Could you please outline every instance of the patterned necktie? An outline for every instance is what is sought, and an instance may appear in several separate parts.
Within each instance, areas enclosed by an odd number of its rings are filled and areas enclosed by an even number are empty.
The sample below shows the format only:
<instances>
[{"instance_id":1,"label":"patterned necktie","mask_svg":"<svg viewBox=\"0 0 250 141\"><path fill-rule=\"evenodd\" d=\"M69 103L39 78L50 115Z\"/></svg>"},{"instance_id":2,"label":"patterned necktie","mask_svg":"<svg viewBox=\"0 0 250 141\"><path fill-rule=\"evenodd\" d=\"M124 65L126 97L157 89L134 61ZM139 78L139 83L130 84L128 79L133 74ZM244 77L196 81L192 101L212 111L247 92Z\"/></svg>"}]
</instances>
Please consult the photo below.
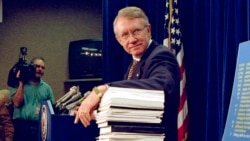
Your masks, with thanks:
<instances>
[{"instance_id":1,"label":"patterned necktie","mask_svg":"<svg viewBox=\"0 0 250 141\"><path fill-rule=\"evenodd\" d=\"M127 79L130 80L134 71L135 68L139 62L140 61L133 60L133 62L129 70L128 76Z\"/></svg>"}]
</instances>

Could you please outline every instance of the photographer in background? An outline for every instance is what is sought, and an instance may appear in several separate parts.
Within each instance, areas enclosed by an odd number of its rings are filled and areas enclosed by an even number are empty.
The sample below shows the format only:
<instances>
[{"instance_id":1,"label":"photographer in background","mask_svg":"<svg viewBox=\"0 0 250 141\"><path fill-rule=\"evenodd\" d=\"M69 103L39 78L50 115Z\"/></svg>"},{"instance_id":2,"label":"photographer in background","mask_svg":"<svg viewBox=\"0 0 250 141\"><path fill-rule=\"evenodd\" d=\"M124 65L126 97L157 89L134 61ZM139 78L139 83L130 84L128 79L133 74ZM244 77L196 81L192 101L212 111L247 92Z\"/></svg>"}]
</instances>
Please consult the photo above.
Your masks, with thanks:
<instances>
[{"instance_id":1,"label":"photographer in background","mask_svg":"<svg viewBox=\"0 0 250 141\"><path fill-rule=\"evenodd\" d=\"M40 107L43 101L48 100L50 100L53 105L55 101L54 99L54 95L51 87L44 81L40 78L44 75L45 67L45 60L41 57L36 57L31 60L31 64L34 65L34 71L31 71L27 82L22 79L18 79L18 86L11 89L11 97L14 107L13 117L13 121L15 129L14 137L14 141L37 141L39 138L39 113ZM21 75L22 77L22 70L19 70L15 77L20 78Z\"/></svg>"}]
</instances>

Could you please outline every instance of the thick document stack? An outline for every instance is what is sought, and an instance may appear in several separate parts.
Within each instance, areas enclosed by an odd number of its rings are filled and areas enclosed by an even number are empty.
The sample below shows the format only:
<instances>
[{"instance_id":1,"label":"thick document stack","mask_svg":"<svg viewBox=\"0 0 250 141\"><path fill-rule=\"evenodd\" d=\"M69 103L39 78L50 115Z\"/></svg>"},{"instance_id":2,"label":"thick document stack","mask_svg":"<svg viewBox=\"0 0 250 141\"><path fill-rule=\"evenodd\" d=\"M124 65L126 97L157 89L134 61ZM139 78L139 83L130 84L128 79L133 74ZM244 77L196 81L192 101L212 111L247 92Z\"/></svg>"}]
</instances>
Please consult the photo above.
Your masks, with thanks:
<instances>
[{"instance_id":1,"label":"thick document stack","mask_svg":"<svg viewBox=\"0 0 250 141\"><path fill-rule=\"evenodd\" d=\"M103 97L100 103L96 117L96 121L100 130L100 134L96 141L146 141L163 141L165 136L164 135L164 127L161 126L161 120L164 110L164 92L157 90L150 90L140 89L126 88L110 87Z\"/></svg>"}]
</instances>

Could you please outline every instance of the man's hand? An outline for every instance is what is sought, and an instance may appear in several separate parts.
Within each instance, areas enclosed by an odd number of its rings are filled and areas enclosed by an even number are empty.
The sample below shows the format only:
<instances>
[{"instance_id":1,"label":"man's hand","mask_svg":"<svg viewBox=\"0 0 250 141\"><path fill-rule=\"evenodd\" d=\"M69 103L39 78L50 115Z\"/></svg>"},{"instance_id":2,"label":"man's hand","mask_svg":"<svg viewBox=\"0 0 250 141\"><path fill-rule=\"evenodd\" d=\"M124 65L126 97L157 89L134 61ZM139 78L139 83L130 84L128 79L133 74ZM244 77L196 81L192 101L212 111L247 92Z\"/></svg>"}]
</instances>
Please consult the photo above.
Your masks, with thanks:
<instances>
[{"instance_id":1,"label":"man's hand","mask_svg":"<svg viewBox=\"0 0 250 141\"><path fill-rule=\"evenodd\" d=\"M75 124L79 122L79 119L85 127L89 126L92 119L95 119L94 112L96 108L101 100L102 97L106 91L107 91L108 87L107 85L101 85L97 87L94 87L90 94L84 99L79 108L78 108L76 113L74 122Z\"/></svg>"},{"instance_id":2,"label":"man's hand","mask_svg":"<svg viewBox=\"0 0 250 141\"><path fill-rule=\"evenodd\" d=\"M16 74L16 78L20 78L20 72L22 71L18 70Z\"/></svg>"},{"instance_id":3,"label":"man's hand","mask_svg":"<svg viewBox=\"0 0 250 141\"><path fill-rule=\"evenodd\" d=\"M90 121L95 118L94 117L93 115L94 111L98 105L100 101L99 97L95 94L96 93L92 91L87 97L81 104L76 113L75 119L74 122L76 125L79 121L80 119L81 123L85 126L83 127L88 127L90 125Z\"/></svg>"}]
</instances>

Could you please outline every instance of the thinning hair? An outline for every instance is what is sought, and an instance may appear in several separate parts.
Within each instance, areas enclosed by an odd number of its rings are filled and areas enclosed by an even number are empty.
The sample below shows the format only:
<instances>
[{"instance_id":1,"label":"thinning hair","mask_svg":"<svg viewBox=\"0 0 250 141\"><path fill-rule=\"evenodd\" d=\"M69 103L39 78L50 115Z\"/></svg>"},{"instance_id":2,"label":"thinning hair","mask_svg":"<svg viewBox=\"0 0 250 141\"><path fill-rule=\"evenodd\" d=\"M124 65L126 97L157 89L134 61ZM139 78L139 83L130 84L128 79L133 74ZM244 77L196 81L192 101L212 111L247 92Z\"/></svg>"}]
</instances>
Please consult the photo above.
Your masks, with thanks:
<instances>
[{"instance_id":1,"label":"thinning hair","mask_svg":"<svg viewBox=\"0 0 250 141\"><path fill-rule=\"evenodd\" d=\"M141 18L145 25L149 25L149 22L148 18L145 13L142 9L134 6L129 6L131 7L126 7L118 11L118 13L114 20L113 25L114 31L116 35L115 25L117 21L120 17L124 17L133 19L137 18Z\"/></svg>"},{"instance_id":2,"label":"thinning hair","mask_svg":"<svg viewBox=\"0 0 250 141\"><path fill-rule=\"evenodd\" d=\"M45 64L45 59L42 57L36 57L32 58L31 62L29 63L34 64L35 60L42 60Z\"/></svg>"}]
</instances>

